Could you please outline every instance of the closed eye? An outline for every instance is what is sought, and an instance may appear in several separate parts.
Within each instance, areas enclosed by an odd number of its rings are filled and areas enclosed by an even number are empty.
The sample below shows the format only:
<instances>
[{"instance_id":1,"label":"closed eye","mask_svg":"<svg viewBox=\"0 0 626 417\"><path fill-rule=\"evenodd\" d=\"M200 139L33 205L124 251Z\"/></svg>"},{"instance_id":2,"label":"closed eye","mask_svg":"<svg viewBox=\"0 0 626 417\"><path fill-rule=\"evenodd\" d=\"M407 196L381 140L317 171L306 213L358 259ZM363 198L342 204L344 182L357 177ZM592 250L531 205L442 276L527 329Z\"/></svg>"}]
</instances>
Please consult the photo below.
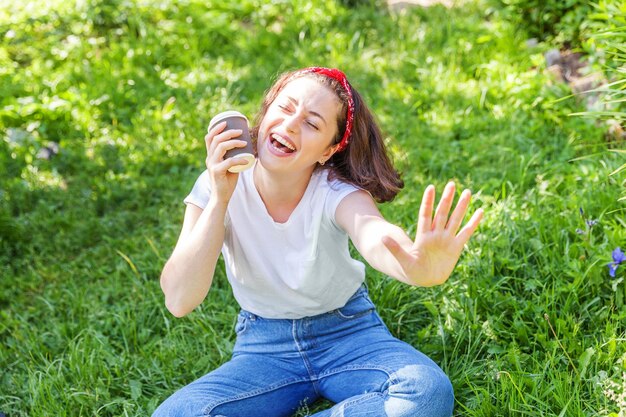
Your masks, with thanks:
<instances>
[{"instance_id":1,"label":"closed eye","mask_svg":"<svg viewBox=\"0 0 626 417\"><path fill-rule=\"evenodd\" d=\"M283 111L290 114L291 112L292 114L292 109L287 105L281 104L277 104L277 107ZM308 125L314 129L319 131L319 127L314 123L309 120L306 120L307 125Z\"/></svg>"}]
</instances>

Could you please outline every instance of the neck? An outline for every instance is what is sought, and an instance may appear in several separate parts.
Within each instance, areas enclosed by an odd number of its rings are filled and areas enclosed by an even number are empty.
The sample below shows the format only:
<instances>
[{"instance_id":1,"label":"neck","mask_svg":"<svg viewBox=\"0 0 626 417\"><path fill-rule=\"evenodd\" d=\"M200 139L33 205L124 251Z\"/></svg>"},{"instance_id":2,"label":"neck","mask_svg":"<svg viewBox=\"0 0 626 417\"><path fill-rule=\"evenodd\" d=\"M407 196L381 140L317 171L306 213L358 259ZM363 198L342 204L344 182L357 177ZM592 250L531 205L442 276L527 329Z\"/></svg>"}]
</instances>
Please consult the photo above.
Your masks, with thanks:
<instances>
[{"instance_id":1,"label":"neck","mask_svg":"<svg viewBox=\"0 0 626 417\"><path fill-rule=\"evenodd\" d=\"M295 173L283 174L272 173L264 169L261 164L257 163L253 171L254 184L269 212L278 212L282 213L281 217L287 214L286 218L299 203L305 193L313 172L313 170L299 174L293 174Z\"/></svg>"}]
</instances>

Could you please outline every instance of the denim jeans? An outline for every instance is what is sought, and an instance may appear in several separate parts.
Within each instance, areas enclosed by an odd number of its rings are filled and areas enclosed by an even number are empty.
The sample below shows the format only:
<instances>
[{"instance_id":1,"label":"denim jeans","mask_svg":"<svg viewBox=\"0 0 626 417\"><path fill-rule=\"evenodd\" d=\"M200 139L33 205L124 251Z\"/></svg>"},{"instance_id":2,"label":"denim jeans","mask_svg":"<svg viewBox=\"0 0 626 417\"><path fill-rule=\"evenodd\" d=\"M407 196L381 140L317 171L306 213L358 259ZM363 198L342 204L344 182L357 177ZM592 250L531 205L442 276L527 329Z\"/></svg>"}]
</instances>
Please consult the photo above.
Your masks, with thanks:
<instances>
[{"instance_id":1,"label":"denim jeans","mask_svg":"<svg viewBox=\"0 0 626 417\"><path fill-rule=\"evenodd\" d=\"M265 319L243 310L239 314L236 326L237 338L231 360L220 367L179 390L160 405L152 417L189 417L194 416L217 417L290 417L301 407L323 397L336 404L332 408L315 414L314 417L384 417L452 416L454 398L451 383L441 369L429 358L409 345L393 337L383 323L363 285L351 298L344 307L324 314L295 320L287 319Z\"/></svg>"}]
</instances>

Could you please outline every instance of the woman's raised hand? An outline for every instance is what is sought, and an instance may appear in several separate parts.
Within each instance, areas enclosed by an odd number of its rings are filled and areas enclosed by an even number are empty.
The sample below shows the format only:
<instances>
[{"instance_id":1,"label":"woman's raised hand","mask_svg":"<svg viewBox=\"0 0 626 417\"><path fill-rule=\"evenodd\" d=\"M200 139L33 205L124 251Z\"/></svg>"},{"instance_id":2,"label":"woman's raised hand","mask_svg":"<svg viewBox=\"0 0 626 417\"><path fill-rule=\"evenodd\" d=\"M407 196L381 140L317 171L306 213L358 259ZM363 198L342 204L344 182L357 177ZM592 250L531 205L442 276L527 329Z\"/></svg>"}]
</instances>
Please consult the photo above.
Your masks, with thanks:
<instances>
[{"instance_id":1,"label":"woman's raised hand","mask_svg":"<svg viewBox=\"0 0 626 417\"><path fill-rule=\"evenodd\" d=\"M454 200L455 188L454 182L449 182L445 188L433 218L433 210L435 198L435 189L433 185L429 185L425 190L419 212L416 235L411 247L403 247L391 237L387 236L382 238L383 244L390 250L402 268L408 282L424 286L438 285L446 281L451 274L465 245L478 226L483 216L482 208L476 211L461 230L461 224L469 206L472 193L468 190L464 190L453 212L449 215Z\"/></svg>"},{"instance_id":2,"label":"woman's raised hand","mask_svg":"<svg viewBox=\"0 0 626 417\"><path fill-rule=\"evenodd\" d=\"M226 152L232 149L245 147L247 143L243 140L234 140L243 133L240 129L233 129L224 131L227 124L225 121L214 126L205 137L205 142L207 151L207 155L205 163L211 179L211 193L221 202L226 203L229 201L235 188L239 174L227 171L229 168L246 163L244 159L235 157L224 159Z\"/></svg>"}]
</instances>

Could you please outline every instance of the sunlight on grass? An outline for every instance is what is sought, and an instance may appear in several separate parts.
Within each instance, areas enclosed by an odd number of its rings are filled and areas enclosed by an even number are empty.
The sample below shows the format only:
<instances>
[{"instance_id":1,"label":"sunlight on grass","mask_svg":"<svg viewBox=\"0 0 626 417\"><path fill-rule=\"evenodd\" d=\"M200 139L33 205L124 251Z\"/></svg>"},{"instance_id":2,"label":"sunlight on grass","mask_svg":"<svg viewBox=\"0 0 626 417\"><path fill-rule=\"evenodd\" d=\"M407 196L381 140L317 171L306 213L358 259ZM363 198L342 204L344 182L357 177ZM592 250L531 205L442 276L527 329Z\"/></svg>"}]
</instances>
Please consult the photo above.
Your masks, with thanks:
<instances>
[{"instance_id":1,"label":"sunlight on grass","mask_svg":"<svg viewBox=\"0 0 626 417\"><path fill-rule=\"evenodd\" d=\"M230 358L237 310L221 264L206 302L184 320L175 319L165 309L157 277L178 236L184 209L182 200L203 168L206 125L216 112L237 108L252 119L270 82L283 70L312 65L342 67L375 113L407 186L393 203L380 206L386 218L414 234L421 192L432 182L440 190L450 178L475 193L472 209L485 208L485 219L447 284L432 289L410 288L368 269L370 293L390 330L440 363L454 383L458 416L527 415L558 416L608 415L615 410L603 391L622 374L626 315L626 268L620 266L611 280L606 267L616 246L626 247L622 176L611 173L623 166L623 152L608 152L602 125L569 115L584 109L569 90L546 74L543 54L550 44L527 48L525 35L506 18L506 12L487 1L464 2L460 8L412 8L396 14L373 6L347 7L341 1L148 1L102 0L27 2L0 0L0 277L0 412L13 416L90 415L149 415L167 395ZM330 405L325 402L309 407L312 413Z\"/></svg>"}]
</instances>

